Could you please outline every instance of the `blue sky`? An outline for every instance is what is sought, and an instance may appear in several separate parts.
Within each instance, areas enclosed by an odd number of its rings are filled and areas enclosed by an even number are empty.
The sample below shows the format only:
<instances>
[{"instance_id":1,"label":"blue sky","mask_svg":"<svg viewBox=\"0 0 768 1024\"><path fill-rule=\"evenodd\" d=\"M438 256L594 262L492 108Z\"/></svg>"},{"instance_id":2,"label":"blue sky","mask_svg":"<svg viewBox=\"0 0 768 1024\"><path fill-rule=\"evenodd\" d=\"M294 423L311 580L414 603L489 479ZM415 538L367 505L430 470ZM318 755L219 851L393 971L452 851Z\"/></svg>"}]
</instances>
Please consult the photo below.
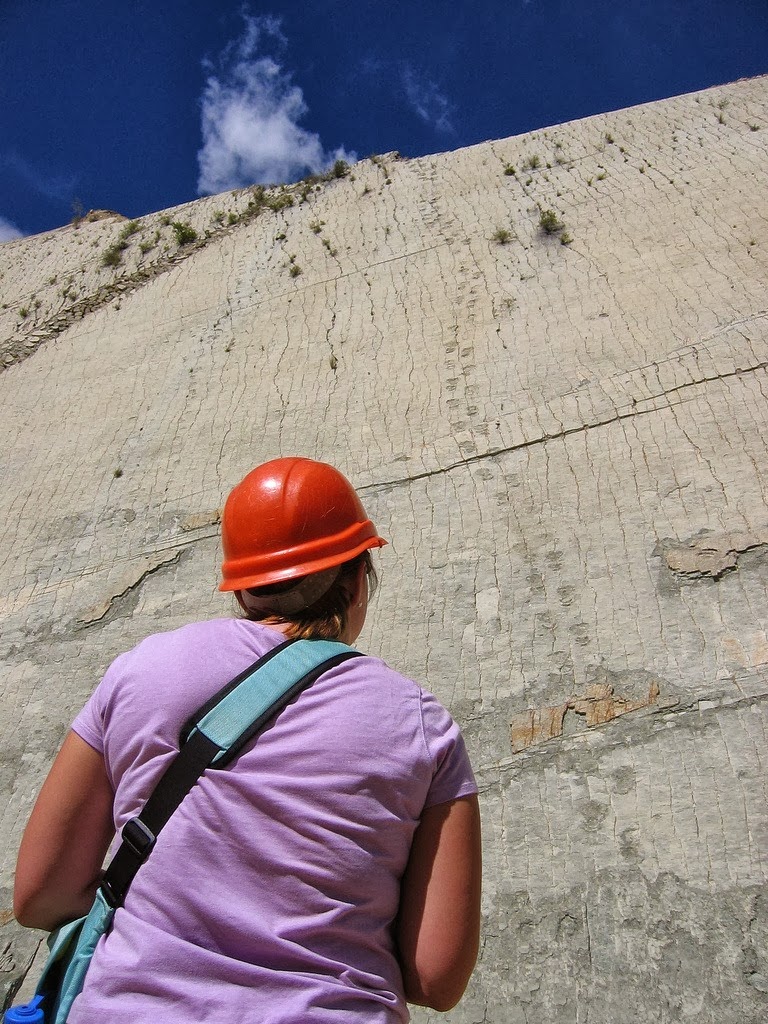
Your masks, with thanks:
<instances>
[{"instance_id":1,"label":"blue sky","mask_svg":"<svg viewBox=\"0 0 768 1024\"><path fill-rule=\"evenodd\" d=\"M504 0L314 0L241 3L219 0L4 0L0 6L0 240L67 224L76 209L111 209L133 218L211 193L258 182L292 181L326 167L339 156L351 160L396 149L407 157L442 151L768 72L768 0Z\"/></svg>"}]
</instances>

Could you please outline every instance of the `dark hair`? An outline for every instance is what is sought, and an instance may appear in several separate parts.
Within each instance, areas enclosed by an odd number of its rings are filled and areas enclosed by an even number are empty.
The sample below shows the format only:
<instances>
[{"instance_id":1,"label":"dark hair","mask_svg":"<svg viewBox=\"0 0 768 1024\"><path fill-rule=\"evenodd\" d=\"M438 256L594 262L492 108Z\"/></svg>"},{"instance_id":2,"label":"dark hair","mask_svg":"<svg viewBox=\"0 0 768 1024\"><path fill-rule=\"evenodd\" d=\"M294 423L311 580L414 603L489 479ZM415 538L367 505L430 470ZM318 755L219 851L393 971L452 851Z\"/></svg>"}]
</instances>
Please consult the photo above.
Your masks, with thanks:
<instances>
[{"instance_id":1,"label":"dark hair","mask_svg":"<svg viewBox=\"0 0 768 1024\"><path fill-rule=\"evenodd\" d=\"M351 598L348 582L355 577L361 563L365 566L370 596L374 594L379 582L369 549L342 565L340 574L328 592L306 609L284 616L268 611L260 612L241 608L241 616L249 620L263 622L267 624L288 623L285 634L289 639L320 639L337 640L345 629ZM293 579L281 585L249 589L249 593L259 597L280 593L296 585L299 580Z\"/></svg>"}]
</instances>

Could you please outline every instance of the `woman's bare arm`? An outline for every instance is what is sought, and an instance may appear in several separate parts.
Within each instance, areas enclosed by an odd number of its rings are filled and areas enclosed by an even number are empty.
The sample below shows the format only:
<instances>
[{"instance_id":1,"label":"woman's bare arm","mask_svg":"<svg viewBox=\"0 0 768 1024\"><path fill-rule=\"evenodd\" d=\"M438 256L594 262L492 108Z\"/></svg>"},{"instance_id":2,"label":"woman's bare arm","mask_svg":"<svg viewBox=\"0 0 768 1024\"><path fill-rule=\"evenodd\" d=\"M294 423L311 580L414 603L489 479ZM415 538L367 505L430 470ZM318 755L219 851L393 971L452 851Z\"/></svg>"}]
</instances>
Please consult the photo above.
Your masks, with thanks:
<instances>
[{"instance_id":1,"label":"woman's bare arm","mask_svg":"<svg viewBox=\"0 0 768 1024\"><path fill-rule=\"evenodd\" d=\"M40 792L23 836L17 862L14 890L14 914L21 925L49 930L66 921L86 913L92 902L99 882L103 861L114 833L112 814L113 794L102 756L74 733L70 731Z\"/></svg>"},{"instance_id":2,"label":"woman's bare arm","mask_svg":"<svg viewBox=\"0 0 768 1024\"><path fill-rule=\"evenodd\" d=\"M477 798L472 796L426 808L415 834L409 861L401 886L401 904L397 927L397 938L407 1001L442 1011L450 1009L458 1002L464 992L477 958L479 943L481 872L480 818Z\"/></svg>"}]
</instances>

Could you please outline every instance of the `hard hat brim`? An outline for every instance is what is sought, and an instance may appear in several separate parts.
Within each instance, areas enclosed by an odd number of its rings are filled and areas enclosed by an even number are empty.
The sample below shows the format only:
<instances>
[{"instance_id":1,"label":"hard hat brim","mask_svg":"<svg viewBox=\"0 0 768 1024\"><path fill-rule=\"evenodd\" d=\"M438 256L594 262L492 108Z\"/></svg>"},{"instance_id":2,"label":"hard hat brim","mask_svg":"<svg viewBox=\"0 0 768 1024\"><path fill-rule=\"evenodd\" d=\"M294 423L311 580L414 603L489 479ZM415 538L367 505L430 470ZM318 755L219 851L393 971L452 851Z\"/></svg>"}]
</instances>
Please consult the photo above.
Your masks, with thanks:
<instances>
[{"instance_id":1,"label":"hard hat brim","mask_svg":"<svg viewBox=\"0 0 768 1024\"><path fill-rule=\"evenodd\" d=\"M269 564L265 565L265 556L261 554L255 558L227 559L222 566L223 579L218 588L222 593L249 589L294 579L327 569L351 560L368 549L381 547L389 543L383 538L379 537L373 524L369 519L335 536L331 541L326 537L317 546L323 548L323 554L314 558L306 543L300 546L301 556L297 559L297 549L291 548L272 553L268 559ZM336 549L329 552L329 547Z\"/></svg>"}]
</instances>

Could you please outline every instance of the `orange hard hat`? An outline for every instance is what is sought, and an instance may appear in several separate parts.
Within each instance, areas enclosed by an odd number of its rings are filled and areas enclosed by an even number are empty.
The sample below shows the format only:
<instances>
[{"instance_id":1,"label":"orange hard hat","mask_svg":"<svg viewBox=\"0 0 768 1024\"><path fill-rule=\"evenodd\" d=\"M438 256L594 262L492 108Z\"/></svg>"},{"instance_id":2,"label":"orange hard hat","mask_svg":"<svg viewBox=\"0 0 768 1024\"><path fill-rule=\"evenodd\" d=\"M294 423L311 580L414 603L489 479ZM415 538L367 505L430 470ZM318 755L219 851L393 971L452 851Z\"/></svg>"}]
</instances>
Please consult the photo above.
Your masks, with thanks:
<instances>
[{"instance_id":1,"label":"orange hard hat","mask_svg":"<svg viewBox=\"0 0 768 1024\"><path fill-rule=\"evenodd\" d=\"M254 469L229 495L222 516L223 561L221 591L238 591L301 577L348 561L367 549L388 543L378 535L353 487L341 473L330 465L304 458L277 458Z\"/></svg>"}]
</instances>

